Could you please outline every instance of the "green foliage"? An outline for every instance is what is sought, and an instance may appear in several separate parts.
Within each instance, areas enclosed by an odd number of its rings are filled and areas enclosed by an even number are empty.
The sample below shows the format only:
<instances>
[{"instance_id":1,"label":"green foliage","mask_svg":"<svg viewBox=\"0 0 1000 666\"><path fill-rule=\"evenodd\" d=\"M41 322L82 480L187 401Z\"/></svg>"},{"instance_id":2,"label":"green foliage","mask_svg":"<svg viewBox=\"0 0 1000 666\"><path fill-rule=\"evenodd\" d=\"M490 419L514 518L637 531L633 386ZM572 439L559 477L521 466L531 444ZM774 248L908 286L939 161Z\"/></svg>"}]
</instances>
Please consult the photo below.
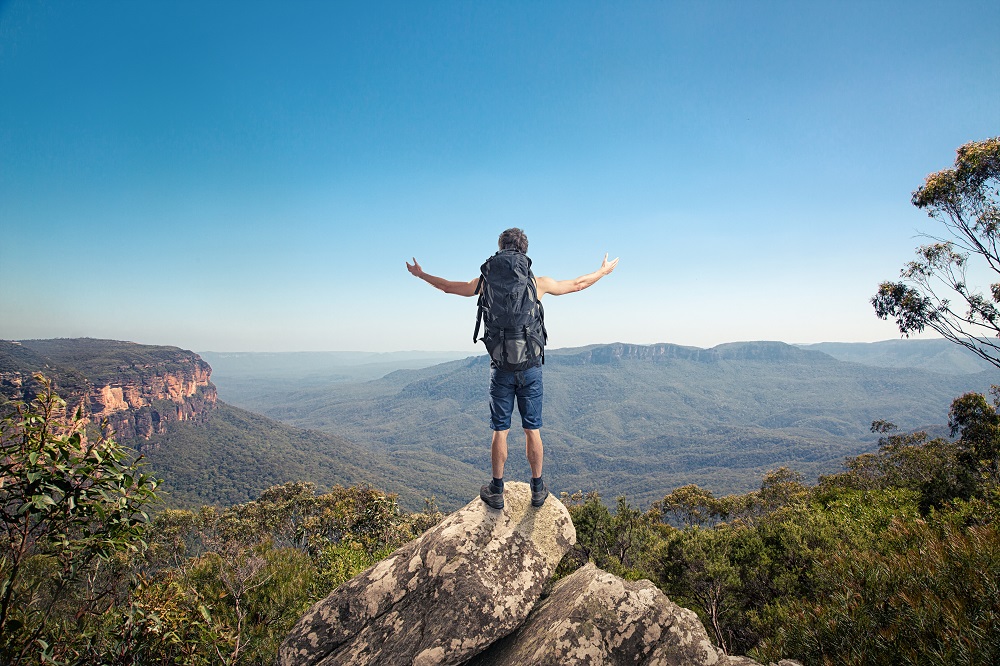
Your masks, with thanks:
<instances>
[{"instance_id":1,"label":"green foliage","mask_svg":"<svg viewBox=\"0 0 1000 666\"><path fill-rule=\"evenodd\" d=\"M0 432L0 586L0 663L13 665L70 664L112 664L123 666L182 664L271 665L281 640L309 606L343 582L373 564L442 519L431 500L419 515L400 511L396 498L367 486L335 487L328 493L317 494L313 483L289 483L264 490L258 499L225 509L163 510L150 522L144 507L155 500L156 481L139 470L134 453L103 437L89 442L80 431L79 422L64 424L65 404L52 392L50 383L40 376L36 381L44 389L32 406L18 406Z\"/></svg>"},{"instance_id":2,"label":"green foliage","mask_svg":"<svg viewBox=\"0 0 1000 666\"><path fill-rule=\"evenodd\" d=\"M310 481L321 487L369 483L399 491L407 506L415 510L422 506L423 495L396 482L399 475L394 465L387 464L383 456L331 434L300 430L224 403L220 403L201 421L170 422L165 434L154 435L141 446L149 465L164 481L161 491L165 505L175 508L194 508L206 504L229 506L250 501L271 487L293 481Z\"/></svg>"},{"instance_id":3,"label":"green foliage","mask_svg":"<svg viewBox=\"0 0 1000 666\"><path fill-rule=\"evenodd\" d=\"M997 408L1000 403L1000 387L993 386L994 403L990 404L982 394L967 393L954 401L949 414L949 424L952 436L958 434L958 459L976 483L987 488L996 488L1000 483L1000 415Z\"/></svg>"},{"instance_id":4,"label":"green foliage","mask_svg":"<svg viewBox=\"0 0 1000 666\"><path fill-rule=\"evenodd\" d=\"M110 610L123 593L121 576L129 571L128 560L145 550L146 505L154 501L157 481L140 471L134 462L132 453L108 437L89 442L80 434L80 422L65 424L61 419L66 404L52 392L50 381L38 375L42 391L31 405L18 405L14 415L3 420L0 429L0 554L0 662L8 664L33 663L40 655L54 663L86 648L102 615Z\"/></svg>"},{"instance_id":5,"label":"green foliage","mask_svg":"<svg viewBox=\"0 0 1000 666\"><path fill-rule=\"evenodd\" d=\"M995 340L1000 334L1000 283L990 285L989 294L978 291L969 281L969 268L1000 275L1000 137L964 144L958 149L954 167L928 175L924 184L913 193L912 203L944 225L948 238L932 238L932 242L916 249L918 259L909 263L901 270L901 282L883 282L871 300L877 316L883 319L894 318L899 331L905 336L931 328L947 339L960 345L1000 368L1000 345Z\"/></svg>"},{"instance_id":6,"label":"green foliage","mask_svg":"<svg viewBox=\"0 0 1000 666\"><path fill-rule=\"evenodd\" d=\"M981 395L964 395L953 402L950 420L958 441L931 438L925 432L899 433L891 422L876 421L872 429L881 435L879 452L847 459L844 472L824 477L812 488L791 470L778 469L765 475L758 491L720 498L694 484L673 490L643 514L620 498L615 513L602 504L597 494L564 497L578 531L578 544L559 567L562 574L589 561L622 576L649 578L677 603L695 611L718 646L731 653L748 654L763 662L789 658L816 664L992 664L1000 658L994 639L1000 630L1000 612L996 604L1000 576L1000 489L992 480L997 424L996 408ZM633 547L622 552L617 543Z\"/></svg>"},{"instance_id":7,"label":"green foliage","mask_svg":"<svg viewBox=\"0 0 1000 666\"><path fill-rule=\"evenodd\" d=\"M152 524L150 546L142 562L144 579L133 595L125 627L141 664L193 663L243 665L272 663L280 642L308 608L340 584L373 565L441 519L441 515L429 504L425 513L409 514L400 510L395 498L366 486L336 487L328 493L316 494L314 484L297 482L269 488L256 500L222 510L206 507L197 511L171 510L159 514Z\"/></svg>"},{"instance_id":8,"label":"green foliage","mask_svg":"<svg viewBox=\"0 0 1000 666\"><path fill-rule=\"evenodd\" d=\"M895 424L884 421L874 421L871 430L881 433L878 453L866 454L849 459L845 464L847 470L839 474L821 477L818 497L822 498L827 491L835 495L842 489L906 489L914 491L917 495L921 511L925 513L934 507L939 507L955 499L968 499L973 491L973 480L970 468L960 460L960 445L942 438L930 439L926 432L897 433Z\"/></svg>"},{"instance_id":9,"label":"green foliage","mask_svg":"<svg viewBox=\"0 0 1000 666\"><path fill-rule=\"evenodd\" d=\"M348 539L337 543L328 544L319 551L316 557L319 580L324 587L331 590L369 568L389 555L395 548L386 547L373 551L368 550L357 541Z\"/></svg>"},{"instance_id":10,"label":"green foliage","mask_svg":"<svg viewBox=\"0 0 1000 666\"><path fill-rule=\"evenodd\" d=\"M1000 661L1000 647L995 639L1000 629L1000 609L996 602L1000 581L1000 533L996 525L959 527L946 522L896 521L882 539L882 548L828 553L818 574L819 585L828 594L789 600L775 614L781 628L763 641L757 651L763 659L792 654L807 664L988 664Z\"/></svg>"},{"instance_id":11,"label":"green foliage","mask_svg":"<svg viewBox=\"0 0 1000 666\"><path fill-rule=\"evenodd\" d=\"M675 601L696 609L719 646L728 650L733 642L733 627L738 626L738 617L734 614L740 601L738 595L740 582L739 571L732 556L735 542L726 531L694 527L672 534L663 550L659 575L660 582Z\"/></svg>"},{"instance_id":12,"label":"green foliage","mask_svg":"<svg viewBox=\"0 0 1000 666\"><path fill-rule=\"evenodd\" d=\"M690 484L676 489L666 495L664 499L653 504L653 508L659 511L673 524L685 527L704 526L713 526L729 516L729 508L724 501L714 497L713 493L694 484Z\"/></svg>"},{"instance_id":13,"label":"green foliage","mask_svg":"<svg viewBox=\"0 0 1000 666\"><path fill-rule=\"evenodd\" d=\"M588 561L594 562L598 567L627 579L651 578L650 558L664 534L672 529L659 523L659 512L655 509L642 513L634 507L622 496L617 499L616 510L613 514L603 503L598 492L569 494L563 493L562 500L567 507L577 532L577 542L558 567L556 576L561 577L568 574Z\"/></svg>"}]
</instances>

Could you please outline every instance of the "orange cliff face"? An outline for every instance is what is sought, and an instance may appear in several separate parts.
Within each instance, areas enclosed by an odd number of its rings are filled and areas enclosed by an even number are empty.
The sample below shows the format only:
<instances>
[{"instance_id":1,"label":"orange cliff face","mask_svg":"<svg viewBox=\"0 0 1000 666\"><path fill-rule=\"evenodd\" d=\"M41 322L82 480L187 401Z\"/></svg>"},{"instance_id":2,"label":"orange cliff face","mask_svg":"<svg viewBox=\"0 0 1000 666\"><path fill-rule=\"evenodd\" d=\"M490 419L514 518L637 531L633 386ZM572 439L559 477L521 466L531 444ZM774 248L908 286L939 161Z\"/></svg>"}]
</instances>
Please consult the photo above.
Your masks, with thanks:
<instances>
[{"instance_id":1,"label":"orange cliff face","mask_svg":"<svg viewBox=\"0 0 1000 666\"><path fill-rule=\"evenodd\" d=\"M149 439L152 435L165 433L166 422L198 420L212 410L217 402L217 390L210 381L211 367L197 356L180 371L153 367L142 368L137 378L135 372L123 374L121 381L91 387L77 402L77 406L82 405L84 415L92 423L98 424L107 421L115 435L120 439Z\"/></svg>"},{"instance_id":2,"label":"orange cliff face","mask_svg":"<svg viewBox=\"0 0 1000 666\"><path fill-rule=\"evenodd\" d=\"M166 431L169 422L201 420L217 406L217 390L210 380L212 370L209 364L194 352L174 347L143 345L131 342L85 338L61 339L13 341L0 339L0 414L10 410L9 402L32 402L43 389L34 375L42 373L66 404L66 417L71 419L78 413L87 424L98 425L106 422L117 439L135 444Z\"/></svg>"}]
</instances>

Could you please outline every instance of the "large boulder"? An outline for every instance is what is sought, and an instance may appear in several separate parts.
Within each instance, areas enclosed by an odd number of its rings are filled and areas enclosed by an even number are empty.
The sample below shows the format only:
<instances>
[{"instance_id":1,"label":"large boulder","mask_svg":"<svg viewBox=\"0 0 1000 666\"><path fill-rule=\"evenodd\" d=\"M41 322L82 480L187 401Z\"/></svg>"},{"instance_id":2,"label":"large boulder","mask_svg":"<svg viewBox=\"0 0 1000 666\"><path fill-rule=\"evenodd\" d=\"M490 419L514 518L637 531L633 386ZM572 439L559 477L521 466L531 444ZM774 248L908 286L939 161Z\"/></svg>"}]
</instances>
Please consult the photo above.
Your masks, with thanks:
<instances>
[{"instance_id":1,"label":"large boulder","mask_svg":"<svg viewBox=\"0 0 1000 666\"><path fill-rule=\"evenodd\" d=\"M530 507L530 488L526 483L507 483L504 510L493 510L477 499L386 559L346 583L310 609L280 646L277 663L283 666L382 665L403 664L462 664L519 626L528 615L563 555L575 543L575 531L565 506L551 495L541 508Z\"/></svg>"},{"instance_id":2,"label":"large boulder","mask_svg":"<svg viewBox=\"0 0 1000 666\"><path fill-rule=\"evenodd\" d=\"M692 665L747 666L757 663L744 657L727 657L714 647L696 614L673 603L652 583L645 580L629 582L588 564L557 583L552 592L534 611L518 630L498 642L487 651L469 661L466 666L508 666L512 664L530 664L536 666L617 665L654 666Z\"/></svg>"}]
</instances>

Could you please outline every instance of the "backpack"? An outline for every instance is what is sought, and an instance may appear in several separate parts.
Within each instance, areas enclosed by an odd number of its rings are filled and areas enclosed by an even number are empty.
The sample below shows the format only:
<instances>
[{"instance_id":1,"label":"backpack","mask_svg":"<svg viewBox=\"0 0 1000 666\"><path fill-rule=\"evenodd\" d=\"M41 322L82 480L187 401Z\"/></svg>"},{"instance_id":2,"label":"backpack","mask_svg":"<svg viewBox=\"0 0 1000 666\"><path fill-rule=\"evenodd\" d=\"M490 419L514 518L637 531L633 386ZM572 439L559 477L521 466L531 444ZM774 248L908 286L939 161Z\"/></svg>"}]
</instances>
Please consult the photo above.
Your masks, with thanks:
<instances>
[{"instance_id":1,"label":"backpack","mask_svg":"<svg viewBox=\"0 0 1000 666\"><path fill-rule=\"evenodd\" d=\"M544 346L547 341L543 309L538 297L530 258L516 250L501 250L481 265L481 275L474 293L479 294L477 318L473 341L478 343L481 324L486 324L483 339L493 367L509 371L521 371L544 363Z\"/></svg>"}]
</instances>

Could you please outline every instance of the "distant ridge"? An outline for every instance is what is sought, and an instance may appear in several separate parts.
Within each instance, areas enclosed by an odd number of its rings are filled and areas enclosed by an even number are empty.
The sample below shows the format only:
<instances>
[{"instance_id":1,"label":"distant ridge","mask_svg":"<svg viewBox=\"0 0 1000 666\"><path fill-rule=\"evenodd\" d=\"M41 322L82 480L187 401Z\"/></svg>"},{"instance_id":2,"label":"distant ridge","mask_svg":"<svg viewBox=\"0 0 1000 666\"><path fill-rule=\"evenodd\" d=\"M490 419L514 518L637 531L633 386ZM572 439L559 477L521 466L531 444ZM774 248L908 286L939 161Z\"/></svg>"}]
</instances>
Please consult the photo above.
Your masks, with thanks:
<instances>
[{"instance_id":1,"label":"distant ridge","mask_svg":"<svg viewBox=\"0 0 1000 666\"><path fill-rule=\"evenodd\" d=\"M706 349L666 343L647 345L618 343L546 350L544 427L545 470L555 490L596 490L610 498L624 493L641 504L658 499L677 486L693 482L720 494L756 489L764 472L785 464L810 478L839 470L844 458L873 450L878 438L869 431L872 420L887 419L906 429L928 428L935 433L945 432L950 402L967 391L987 392L991 384L1000 382L1000 371L943 374L911 367L884 367L838 360L821 350L772 341L733 342ZM301 385L288 390L279 382L259 386L258 392L235 397L237 404L296 426L336 433L383 455L401 470L401 481L435 495L443 508L453 507L477 490L489 468L488 360L482 355L415 370L398 370L372 382ZM518 445L509 443L508 473L513 480L526 478L527 469ZM515 414L512 424L514 438L520 425ZM456 482L444 482L441 473L449 473Z\"/></svg>"},{"instance_id":2,"label":"distant ridge","mask_svg":"<svg viewBox=\"0 0 1000 666\"><path fill-rule=\"evenodd\" d=\"M339 381L361 381L375 379L397 369L416 369L470 356L469 352L453 351L431 352L414 351L402 352L225 352L204 351L199 354L213 366L215 376L218 380L239 382L248 378L258 379L290 379L298 381L330 380Z\"/></svg>"},{"instance_id":3,"label":"distant ridge","mask_svg":"<svg viewBox=\"0 0 1000 666\"><path fill-rule=\"evenodd\" d=\"M944 339L896 339L869 343L826 342L813 344L798 345L801 349L819 351L830 355L838 360L885 368L915 368L945 374L971 374L985 371L996 370L994 366L962 347Z\"/></svg>"},{"instance_id":4,"label":"distant ridge","mask_svg":"<svg viewBox=\"0 0 1000 666\"><path fill-rule=\"evenodd\" d=\"M608 364L628 360L650 361L687 360L702 363L711 363L727 360L760 360L781 362L796 359L811 358L816 361L833 360L830 356L820 351L807 350L781 342L771 341L739 342L722 344L708 349L665 343L642 345L626 343L615 343L590 347L583 351L577 352L571 349L565 349L552 356L561 364L585 363Z\"/></svg>"}]
</instances>

